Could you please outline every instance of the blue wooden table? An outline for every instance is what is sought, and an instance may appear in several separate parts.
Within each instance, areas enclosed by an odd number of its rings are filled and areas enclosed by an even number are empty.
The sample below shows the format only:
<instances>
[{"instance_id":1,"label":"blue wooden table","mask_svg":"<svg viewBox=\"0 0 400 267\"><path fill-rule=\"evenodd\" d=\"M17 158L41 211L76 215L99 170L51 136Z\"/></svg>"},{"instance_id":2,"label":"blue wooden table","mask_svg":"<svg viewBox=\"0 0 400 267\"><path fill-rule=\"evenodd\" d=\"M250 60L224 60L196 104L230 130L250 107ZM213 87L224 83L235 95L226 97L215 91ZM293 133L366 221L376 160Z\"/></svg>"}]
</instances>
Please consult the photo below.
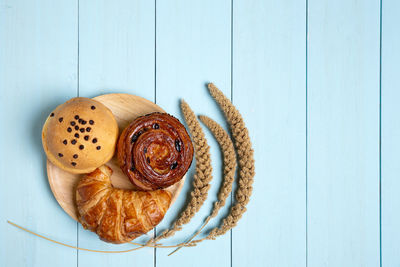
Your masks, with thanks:
<instances>
[{"instance_id":1,"label":"blue wooden table","mask_svg":"<svg viewBox=\"0 0 400 267\"><path fill-rule=\"evenodd\" d=\"M0 266L160 266L316 266L400 266L400 1L392 0L284 0L189 0L136 0L114 1L98 0L54 1L0 0L0 226ZM240 110L248 126L255 149L256 173L253 195L246 214L233 231L215 241L204 242L195 248L186 248L169 257L170 250L146 248L128 254L108 255L80 251L56 245L22 231L5 222L11 220L36 232L69 244L92 249L128 249L132 245L109 245L98 240L97 236L85 230L64 212L53 197L48 184L45 169L45 156L41 147L41 127L46 117L55 106L75 96L91 97L106 93L121 92L139 95L155 102L170 113L182 119L178 106L179 99L184 98L198 114L209 115L226 126L218 109L208 94L204 84L210 81L218 85ZM214 177L209 199L189 226L167 242L171 244L181 241L199 227L211 208L221 180L220 152L211 135L207 132L212 154ZM157 232L169 226L184 204L191 186L189 177L178 200L170 210ZM213 220L209 227L215 226L219 220ZM227 206L221 216L229 211Z\"/></svg>"}]
</instances>

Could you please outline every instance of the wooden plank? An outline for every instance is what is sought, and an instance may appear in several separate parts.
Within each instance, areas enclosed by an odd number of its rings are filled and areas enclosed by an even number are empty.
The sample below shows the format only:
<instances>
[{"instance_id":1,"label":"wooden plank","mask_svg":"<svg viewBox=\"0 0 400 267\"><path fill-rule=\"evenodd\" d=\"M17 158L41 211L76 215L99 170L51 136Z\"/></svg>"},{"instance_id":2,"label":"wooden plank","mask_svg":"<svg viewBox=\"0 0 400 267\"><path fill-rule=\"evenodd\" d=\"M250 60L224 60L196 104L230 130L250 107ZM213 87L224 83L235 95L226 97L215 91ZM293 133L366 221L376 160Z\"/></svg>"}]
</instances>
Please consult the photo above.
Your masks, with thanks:
<instances>
[{"instance_id":1,"label":"wooden plank","mask_svg":"<svg viewBox=\"0 0 400 267\"><path fill-rule=\"evenodd\" d=\"M233 101L243 115L249 129L255 151L256 171L253 193L247 212L233 231L233 266L305 266L306 236L306 96L306 74L305 70L306 48L306 12L305 1L235 1L233 16Z\"/></svg>"},{"instance_id":2,"label":"wooden plank","mask_svg":"<svg viewBox=\"0 0 400 267\"><path fill-rule=\"evenodd\" d=\"M92 0L80 2L80 88L81 92L91 96L113 92L137 94L154 102L154 37L155 9L153 1L138 0L132 1L125 0L114 3L107 1L96 1Z\"/></svg>"},{"instance_id":3,"label":"wooden plank","mask_svg":"<svg viewBox=\"0 0 400 267\"><path fill-rule=\"evenodd\" d=\"M41 135L42 125L53 108L77 94L77 2L65 1L56 1L41 0L36 2L24 1L1 1L0 6L0 119L2 123L0 143L0 172L2 184L0 190L0 266L76 266L77 255L75 250L57 245L36 237L11 226L5 221L9 220L52 238L73 245L77 244L77 232L76 223L59 207L50 190L46 174L46 158L41 145Z\"/></svg>"},{"instance_id":4,"label":"wooden plank","mask_svg":"<svg viewBox=\"0 0 400 267\"><path fill-rule=\"evenodd\" d=\"M382 232L382 266L400 266L400 248L399 244L400 236L400 218L399 214L400 206L400 181L399 177L400 171L399 157L398 154L400 150L400 107L399 103L400 97L399 67L400 53L398 49L400 46L400 37L398 27L400 24L400 18L398 15L400 11L400 2L390 0L382 2L382 84L381 90L382 95L381 132L382 145L381 150L381 182L381 192L382 204L381 208Z\"/></svg>"},{"instance_id":5,"label":"wooden plank","mask_svg":"<svg viewBox=\"0 0 400 267\"><path fill-rule=\"evenodd\" d=\"M139 0L135 1L120 1L116 3L108 1L96 1L80 1L79 40L80 47L79 54L79 74L80 96L92 97L98 95L108 93L129 93L141 96L153 101L154 95L154 1ZM133 264L137 266L153 266L154 258L154 249L146 248L126 254L120 254L110 255L79 252L79 266L129 266ZM110 250L116 250L133 248L131 244L119 245L112 245L100 241L96 235L79 227L79 246ZM142 241L144 237L135 241ZM152 232L147 233L152 236Z\"/></svg>"},{"instance_id":6,"label":"wooden plank","mask_svg":"<svg viewBox=\"0 0 400 267\"><path fill-rule=\"evenodd\" d=\"M379 1L313 1L309 2L308 91L308 266L379 266L379 152L379 33Z\"/></svg>"},{"instance_id":7,"label":"wooden plank","mask_svg":"<svg viewBox=\"0 0 400 267\"><path fill-rule=\"evenodd\" d=\"M179 99L185 99L192 108L196 114L207 114L223 124L222 115L209 95L205 86L207 82L214 81L230 98L230 71L231 67L230 54L230 1L219 1L205 0L193 1L176 0L172 1L157 1L156 30L157 37L156 48L156 97L157 103L168 112L182 120L181 114L179 110ZM172 249L156 249L156 266L211 266L230 266L230 235L228 234L213 241L207 241L194 248L185 248L170 257L166 256ZM189 225L185 226L183 231L178 233L166 243L173 244L182 241L200 227L203 220L211 210L214 201L221 181L221 160L218 145L207 131L206 136L211 147L214 180L206 203ZM159 232L169 226L179 213L188 199L194 172L194 165L193 163L182 192L177 201L170 209L161 225L157 228ZM210 222L210 227L214 227L217 220ZM222 213L227 213L225 208Z\"/></svg>"}]
</instances>

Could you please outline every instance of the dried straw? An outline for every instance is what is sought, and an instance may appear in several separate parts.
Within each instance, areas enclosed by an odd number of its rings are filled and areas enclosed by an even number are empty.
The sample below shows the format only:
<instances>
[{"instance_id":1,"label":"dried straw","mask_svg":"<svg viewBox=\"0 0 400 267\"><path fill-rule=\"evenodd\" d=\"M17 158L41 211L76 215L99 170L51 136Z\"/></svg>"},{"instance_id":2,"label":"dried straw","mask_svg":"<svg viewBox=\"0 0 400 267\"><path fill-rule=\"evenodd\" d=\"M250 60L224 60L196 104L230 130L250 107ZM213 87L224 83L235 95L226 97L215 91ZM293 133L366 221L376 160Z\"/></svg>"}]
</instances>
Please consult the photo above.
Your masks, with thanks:
<instances>
[{"instance_id":1,"label":"dried straw","mask_svg":"<svg viewBox=\"0 0 400 267\"><path fill-rule=\"evenodd\" d=\"M218 194L218 201L214 203L214 207L211 213L208 218L213 218L217 215L220 208L224 206L227 198L230 194L232 190L232 186L234 179L237 163L236 155L232 141L228 133L216 122L210 118L206 116L199 116L200 120L208 127L216 139L221 149L223 157L223 164L224 168L223 171L224 175L223 179L223 183Z\"/></svg>"},{"instance_id":2,"label":"dried straw","mask_svg":"<svg viewBox=\"0 0 400 267\"><path fill-rule=\"evenodd\" d=\"M141 248L143 247L138 247L127 250L117 251L110 251L96 250L84 248L82 248L66 244L49 238L36 233L25 228L10 221L8 221L6 222L20 229L36 236L40 238L44 239L53 243L61 245L67 247L79 250L92 252L101 253L113 254L114 253L125 253L130 252Z\"/></svg>"},{"instance_id":3,"label":"dried straw","mask_svg":"<svg viewBox=\"0 0 400 267\"><path fill-rule=\"evenodd\" d=\"M254 154L248 131L241 115L228 98L226 98L223 94L214 84L210 83L208 86L210 93L216 101L222 110L230 126L239 162L239 168L238 187L235 194L236 201L227 217L223 219L222 225L218 228L214 228L207 236L201 239L189 242L193 244L196 244L206 239L210 239L214 240L217 237L224 234L231 229L236 226L238 222L246 210L246 206L249 202L252 191L252 186L255 173Z\"/></svg>"},{"instance_id":4,"label":"dried straw","mask_svg":"<svg viewBox=\"0 0 400 267\"><path fill-rule=\"evenodd\" d=\"M61 242L52 239L36 233L15 223L8 220L6 222L13 226L38 237L44 239L53 243L61 245L67 247L79 250L92 252L101 253L124 253L134 251L140 249L144 247L148 247L167 248L173 248L178 246L176 245L167 245L165 246L160 244L150 245L142 244L140 243L130 242L131 244L139 246L135 248L127 250L117 251L111 251L97 250L78 247L74 246ZM192 245L187 245L190 246Z\"/></svg>"},{"instance_id":5,"label":"dried straw","mask_svg":"<svg viewBox=\"0 0 400 267\"><path fill-rule=\"evenodd\" d=\"M215 217L220 209L225 203L228 195L230 194L236 167L236 156L234 152L232 154L232 143L227 133L215 122L208 117L202 116L200 118L207 127L211 130L221 147L222 152L224 156L224 181L222 186L218 195L218 201L214 203L214 207L201 229L187 242L183 242L176 245L166 246L156 243L159 240L173 236L177 231L181 230L183 225L189 223L201 207L208 196L208 192L212 178L212 171L209 147L199 123L195 115L186 102L182 100L181 104L181 108L195 145L196 173L193 180L193 185L194 189L191 193L191 199L185 209L174 223L171 229L165 230L162 234L155 238L150 239L146 244L131 243L140 246L132 249L121 251L104 251L81 248L56 241L31 231L10 221L8 223L20 229L51 242L75 249L101 253L123 253L132 251L146 247L156 247L167 248L189 246L194 246L200 242L207 239L215 239L216 237L224 234L235 226L246 210L246 206L249 202L252 191L252 185L255 173L253 151L248 131L239 112L217 87L210 83L208 87L211 94L223 111L231 129L234 142L239 161L239 170L238 187L235 195L236 201L229 214L224 218L220 227L215 228L204 238L197 240L191 241L205 226L211 218Z\"/></svg>"},{"instance_id":6,"label":"dried straw","mask_svg":"<svg viewBox=\"0 0 400 267\"><path fill-rule=\"evenodd\" d=\"M177 220L173 223L172 228L166 230L160 235L154 239L150 239L147 244L154 242L173 236L176 232L181 230L183 225L189 223L202 206L208 195L208 191L210 187L210 182L212 179L212 168L209 147L199 122L194 113L186 102L182 99L181 104L181 109L193 140L195 150L196 168L193 180L193 190L191 193L191 199L185 209Z\"/></svg>"},{"instance_id":7,"label":"dried straw","mask_svg":"<svg viewBox=\"0 0 400 267\"><path fill-rule=\"evenodd\" d=\"M207 126L212 133L216 139L220 147L223 157L223 165L224 167L223 172L224 174L223 179L223 183L218 194L218 201L215 202L213 209L211 213L206 219L203 225L185 244L186 244L192 240L198 235L199 235L209 221L217 215L220 209L220 208L224 206L227 198L230 194L232 190L232 186L234 179L237 163L236 155L232 141L228 133L216 122L210 118L206 116L199 116L200 120ZM171 255L180 249L183 246L179 246L175 251L169 254Z\"/></svg>"}]
</instances>

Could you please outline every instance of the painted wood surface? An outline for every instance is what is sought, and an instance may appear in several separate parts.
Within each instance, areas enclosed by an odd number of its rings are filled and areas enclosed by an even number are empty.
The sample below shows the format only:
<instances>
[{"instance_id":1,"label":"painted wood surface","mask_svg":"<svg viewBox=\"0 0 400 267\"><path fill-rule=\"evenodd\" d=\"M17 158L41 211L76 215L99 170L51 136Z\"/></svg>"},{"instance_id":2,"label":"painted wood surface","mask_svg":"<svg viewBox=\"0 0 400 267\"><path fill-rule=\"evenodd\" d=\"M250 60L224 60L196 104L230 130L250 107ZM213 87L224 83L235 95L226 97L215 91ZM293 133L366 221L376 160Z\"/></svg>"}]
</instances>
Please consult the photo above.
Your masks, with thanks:
<instances>
[{"instance_id":1,"label":"painted wood surface","mask_svg":"<svg viewBox=\"0 0 400 267\"><path fill-rule=\"evenodd\" d=\"M181 0L59 1L39 0L34 2L18 0L0 0L0 148L0 266L263 266L400 266L399 227L400 189L398 155L400 148L399 91L399 3L393 0L340 1L316 0L289 1L266 0L185 1ZM128 254L110 255L83 252L51 244L10 226L6 221L11 220L32 230L68 244L97 249L129 249L131 245L110 245L98 240L97 236L83 229L61 209L52 195L47 181L44 154L41 147L41 127L48 113L56 106L74 96L92 97L107 93L130 93L149 99L180 119L179 100L184 98L196 113L210 116L227 128L220 111L207 92L205 84L211 81L218 85L241 111L249 129L255 150L256 172L253 196L244 217L233 231L214 241L207 241L194 248L184 248L172 256L166 256L172 250L146 248ZM211 134L205 129L211 148L214 178L208 200L193 221L166 243L175 244L199 228L215 200L221 178L220 150ZM154 232L159 233L169 225L185 205L194 171L192 166L180 197ZM217 225L218 219L229 211L226 206L219 217L211 222L208 229Z\"/></svg>"},{"instance_id":2,"label":"painted wood surface","mask_svg":"<svg viewBox=\"0 0 400 267\"><path fill-rule=\"evenodd\" d=\"M381 187L382 207L381 211L382 231L382 246L381 250L382 254L382 266L400 266L400 218L399 214L400 208L400 159L399 155L400 147L400 90L399 71L400 54L399 50L400 44L400 37L398 25L400 25L400 1L391 0L382 2L382 85L381 89L382 97L381 126L381 169Z\"/></svg>"},{"instance_id":3,"label":"painted wood surface","mask_svg":"<svg viewBox=\"0 0 400 267\"><path fill-rule=\"evenodd\" d=\"M33 2L19 1L0 1L0 113L1 129L0 148L1 152L0 169L1 180L0 199L0 266L75 266L77 251L51 244L10 226L6 221L11 220L23 225L34 231L73 245L77 245L77 226L55 201L46 178L46 157L42 149L41 140L42 125L51 110L61 103L76 95L77 89L77 52L76 48L77 38L77 7L68 1L59 1L57 5L50 1L41 1L40 5Z\"/></svg>"},{"instance_id":4,"label":"painted wood surface","mask_svg":"<svg viewBox=\"0 0 400 267\"><path fill-rule=\"evenodd\" d=\"M79 96L91 97L107 93L128 93L141 96L149 100L154 101L154 9L154 1L121 1L117 4L111 1L93 1L79 1ZM79 251L77 260L79 266L129 266L133 264L144 267L153 266L154 260L154 249L146 248L127 254L118 254L114 255L89 253ZM130 249L133 245L114 245L101 242L95 234L85 230L79 225L78 240L80 246L109 250ZM135 241L142 242L149 237L142 237ZM147 234L152 237L153 232Z\"/></svg>"},{"instance_id":5,"label":"painted wood surface","mask_svg":"<svg viewBox=\"0 0 400 267\"><path fill-rule=\"evenodd\" d=\"M305 266L306 258L306 107L306 6L304 1L235 1L233 12L233 102L239 109L246 120L255 149L256 175L254 186L254 193L246 214L243 219L233 231L232 266Z\"/></svg>"},{"instance_id":6,"label":"painted wood surface","mask_svg":"<svg viewBox=\"0 0 400 267\"><path fill-rule=\"evenodd\" d=\"M157 1L156 48L156 103L164 108L181 120L183 119L179 106L179 100L184 99L197 115L207 115L223 123L221 114L206 89L206 83L212 81L216 83L226 95L230 97L231 59L230 10L230 2L226 1L200 0L193 1L178 0L174 1ZM231 265L231 244L230 235L228 234L214 241L205 241L194 249L186 248L171 256L167 256L172 250L162 249L156 249L156 266L175 266L180 263L186 266L218 266L225 267ZM203 221L209 213L215 200L221 180L221 171L220 152L217 144L211 135L205 129L206 137L209 142L213 165L213 182L209 194L209 199L189 225L167 242L174 245L191 234L201 226ZM167 214L166 218L157 228L158 232L167 227L184 207L189 192L194 171L194 165L192 165L181 194L178 198L175 206ZM209 228L215 226L218 218L210 223Z\"/></svg>"},{"instance_id":7,"label":"painted wood surface","mask_svg":"<svg viewBox=\"0 0 400 267\"><path fill-rule=\"evenodd\" d=\"M307 253L309 266L380 266L379 179L379 114L380 100L379 81L380 47L380 7L378 1L309 1L308 21L308 67L307 71L308 87L308 124L307 128L308 151L307 158L308 168L307 191L308 215L307 219L308 241Z\"/></svg>"}]
</instances>

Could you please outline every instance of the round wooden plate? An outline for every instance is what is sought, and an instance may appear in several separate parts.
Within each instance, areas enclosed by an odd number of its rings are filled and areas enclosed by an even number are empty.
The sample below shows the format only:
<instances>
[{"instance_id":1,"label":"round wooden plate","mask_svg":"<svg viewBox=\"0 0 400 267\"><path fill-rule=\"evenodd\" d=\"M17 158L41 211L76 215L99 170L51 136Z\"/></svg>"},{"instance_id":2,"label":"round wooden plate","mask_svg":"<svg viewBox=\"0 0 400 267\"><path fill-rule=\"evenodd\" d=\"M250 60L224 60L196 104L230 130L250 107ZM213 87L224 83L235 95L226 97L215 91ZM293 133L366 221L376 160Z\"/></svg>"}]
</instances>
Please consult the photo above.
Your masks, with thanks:
<instances>
[{"instance_id":1,"label":"round wooden plate","mask_svg":"<svg viewBox=\"0 0 400 267\"><path fill-rule=\"evenodd\" d=\"M162 108L150 101L141 97L128 94L108 94L95 97L94 99L102 103L110 109L116 118L120 132L131 122L138 117L153 112L165 112ZM55 166L49 161L47 161L47 170L48 180L52 191L56 199L65 212L70 215L73 219L77 220L77 211L75 201L75 188L82 174L71 174ZM126 189L133 189L133 187L129 180L121 170L117 162L116 155L108 163L105 163L113 169L113 175L111 176L111 180L114 187ZM181 181L165 189L171 192L172 196L171 206L181 191L186 175L181 179Z\"/></svg>"}]
</instances>

